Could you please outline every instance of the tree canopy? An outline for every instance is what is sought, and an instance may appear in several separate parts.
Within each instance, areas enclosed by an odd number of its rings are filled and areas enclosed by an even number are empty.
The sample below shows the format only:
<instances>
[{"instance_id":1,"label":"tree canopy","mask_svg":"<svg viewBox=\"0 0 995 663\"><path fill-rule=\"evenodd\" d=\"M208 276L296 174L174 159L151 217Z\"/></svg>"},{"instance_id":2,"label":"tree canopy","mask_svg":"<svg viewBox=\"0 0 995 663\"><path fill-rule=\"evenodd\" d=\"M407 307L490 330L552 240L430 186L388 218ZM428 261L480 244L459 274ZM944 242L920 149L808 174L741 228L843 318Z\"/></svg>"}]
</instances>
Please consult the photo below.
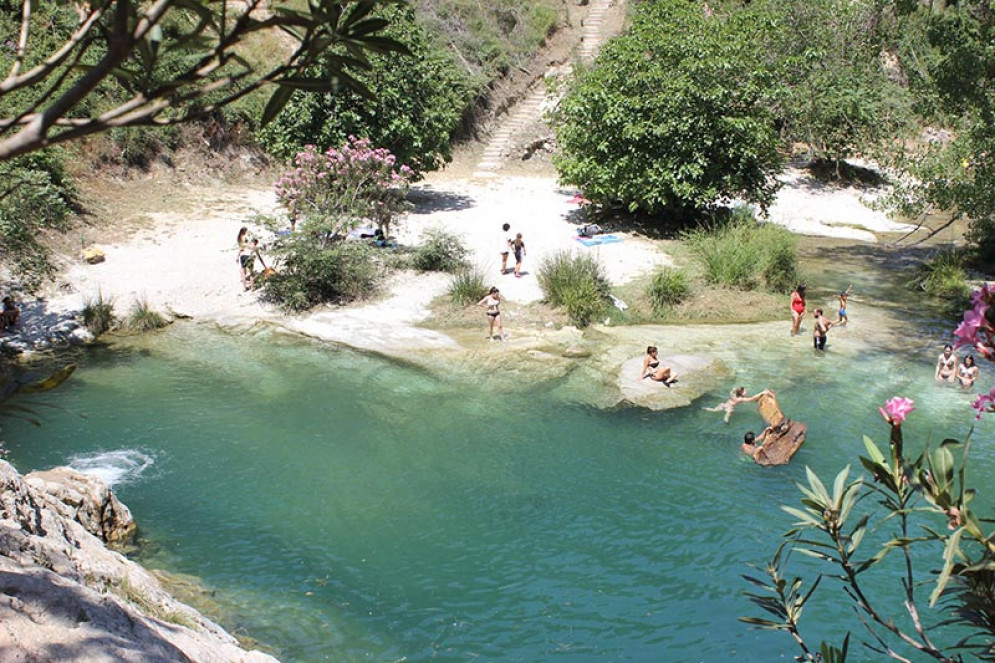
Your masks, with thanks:
<instances>
[{"instance_id":1,"label":"tree canopy","mask_svg":"<svg viewBox=\"0 0 995 663\"><path fill-rule=\"evenodd\" d=\"M344 87L368 94L353 72L369 68L368 53L407 52L402 44L381 34L388 21L371 15L377 6L395 0L310 0L306 3L265 3L261 0L245 0L244 9L233 9L233 3L202 0L157 0L146 3L117 0L73 3L74 13L61 6L53 15L54 40L33 14L39 3L23 0L16 40L0 51L0 64L8 73L0 83L0 162L48 146L119 127L175 125L208 115L267 85L275 88L263 112L263 124L274 118L295 89L326 90ZM286 57L276 65L260 67L251 64L241 50L252 36L265 31L280 31L287 45ZM309 71L331 48L343 49L335 55L324 57L321 77L310 75ZM125 91L124 95L101 96L101 90L110 83ZM5 12L14 9L7 0Z\"/></svg>"}]
</instances>

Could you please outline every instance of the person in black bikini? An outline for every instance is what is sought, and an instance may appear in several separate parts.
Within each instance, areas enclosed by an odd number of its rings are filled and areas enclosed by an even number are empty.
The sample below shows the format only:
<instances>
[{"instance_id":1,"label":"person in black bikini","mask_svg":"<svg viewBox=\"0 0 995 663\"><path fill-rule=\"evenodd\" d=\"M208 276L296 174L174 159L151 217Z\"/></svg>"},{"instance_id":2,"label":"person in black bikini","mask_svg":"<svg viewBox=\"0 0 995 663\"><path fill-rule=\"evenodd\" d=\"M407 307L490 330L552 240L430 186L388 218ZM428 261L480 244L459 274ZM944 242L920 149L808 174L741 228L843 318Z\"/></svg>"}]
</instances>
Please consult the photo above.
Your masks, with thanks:
<instances>
[{"instance_id":1,"label":"person in black bikini","mask_svg":"<svg viewBox=\"0 0 995 663\"><path fill-rule=\"evenodd\" d=\"M489 323L489 339L504 340L504 335L502 321L501 322L500 305L501 299L498 287L492 287L487 296L480 300L477 305L486 307L486 313ZM494 327L497 323L499 335L498 337L494 337Z\"/></svg>"},{"instance_id":2,"label":"person in black bikini","mask_svg":"<svg viewBox=\"0 0 995 663\"><path fill-rule=\"evenodd\" d=\"M643 362L641 379L649 378L655 381L660 382L669 387L677 380L677 376L672 374L671 368L665 366L661 366L658 357L658 350L656 346L649 346Z\"/></svg>"}]
</instances>

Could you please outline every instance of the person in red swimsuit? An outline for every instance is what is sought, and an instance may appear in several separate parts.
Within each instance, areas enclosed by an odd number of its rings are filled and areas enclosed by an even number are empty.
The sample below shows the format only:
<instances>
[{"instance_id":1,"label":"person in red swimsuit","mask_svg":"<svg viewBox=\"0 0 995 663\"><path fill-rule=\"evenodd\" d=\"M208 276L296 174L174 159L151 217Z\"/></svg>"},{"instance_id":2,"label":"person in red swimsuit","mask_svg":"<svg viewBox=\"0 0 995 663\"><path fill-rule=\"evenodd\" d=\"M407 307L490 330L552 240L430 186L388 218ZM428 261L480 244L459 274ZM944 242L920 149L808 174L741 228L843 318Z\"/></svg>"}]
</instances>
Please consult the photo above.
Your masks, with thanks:
<instances>
[{"instance_id":1,"label":"person in red swimsuit","mask_svg":"<svg viewBox=\"0 0 995 663\"><path fill-rule=\"evenodd\" d=\"M805 310L805 294L806 286L800 283L791 294L792 325L791 334L795 335L799 332L800 326Z\"/></svg>"}]
</instances>

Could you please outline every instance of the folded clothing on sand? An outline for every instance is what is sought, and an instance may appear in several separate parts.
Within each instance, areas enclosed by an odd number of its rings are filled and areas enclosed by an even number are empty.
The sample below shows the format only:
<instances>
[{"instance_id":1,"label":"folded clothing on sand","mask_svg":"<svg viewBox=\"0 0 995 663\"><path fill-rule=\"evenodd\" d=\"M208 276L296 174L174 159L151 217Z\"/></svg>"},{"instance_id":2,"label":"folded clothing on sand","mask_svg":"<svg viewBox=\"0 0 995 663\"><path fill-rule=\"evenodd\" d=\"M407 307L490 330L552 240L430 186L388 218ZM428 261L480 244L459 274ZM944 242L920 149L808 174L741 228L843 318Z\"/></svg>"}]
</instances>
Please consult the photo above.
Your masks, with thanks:
<instances>
[{"instance_id":1,"label":"folded clothing on sand","mask_svg":"<svg viewBox=\"0 0 995 663\"><path fill-rule=\"evenodd\" d=\"M588 237L576 236L573 238L582 244L589 247L598 245L622 242L622 238L612 235L602 235L594 237Z\"/></svg>"}]
</instances>

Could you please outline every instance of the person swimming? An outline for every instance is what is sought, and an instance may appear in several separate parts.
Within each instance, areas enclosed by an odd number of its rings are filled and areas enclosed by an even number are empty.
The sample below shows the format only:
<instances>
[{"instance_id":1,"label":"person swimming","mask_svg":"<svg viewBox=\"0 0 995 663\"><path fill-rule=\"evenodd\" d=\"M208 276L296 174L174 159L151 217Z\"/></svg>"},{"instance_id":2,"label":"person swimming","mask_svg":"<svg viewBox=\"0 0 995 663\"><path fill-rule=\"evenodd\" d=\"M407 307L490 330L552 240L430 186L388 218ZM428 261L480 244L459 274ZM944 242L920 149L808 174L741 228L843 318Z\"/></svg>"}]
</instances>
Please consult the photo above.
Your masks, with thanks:
<instances>
[{"instance_id":1,"label":"person swimming","mask_svg":"<svg viewBox=\"0 0 995 663\"><path fill-rule=\"evenodd\" d=\"M746 397L746 388L742 386L732 389L728 400L714 407L702 409L713 412L725 411L724 423L728 423L735 408L738 404L749 402L755 402L761 398L764 394L769 393L769 390L764 390L750 397Z\"/></svg>"}]
</instances>

